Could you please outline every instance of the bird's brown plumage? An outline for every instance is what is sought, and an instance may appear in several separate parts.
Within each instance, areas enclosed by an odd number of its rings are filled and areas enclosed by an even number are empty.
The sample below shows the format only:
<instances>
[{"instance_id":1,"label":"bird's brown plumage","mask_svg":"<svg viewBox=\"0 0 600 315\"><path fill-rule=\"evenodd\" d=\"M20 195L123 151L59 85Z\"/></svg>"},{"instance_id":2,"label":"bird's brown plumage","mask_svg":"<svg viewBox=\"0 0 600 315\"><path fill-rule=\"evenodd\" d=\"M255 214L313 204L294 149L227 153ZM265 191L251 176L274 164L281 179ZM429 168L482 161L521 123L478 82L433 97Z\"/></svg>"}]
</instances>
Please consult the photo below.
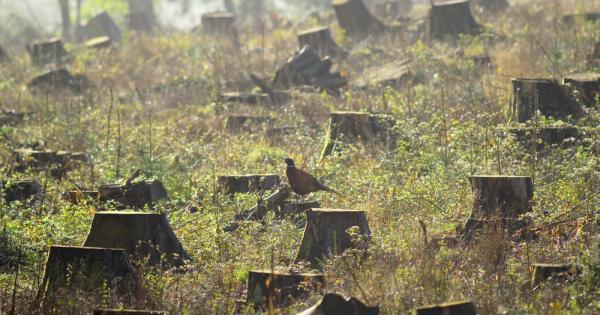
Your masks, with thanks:
<instances>
[{"instance_id":1,"label":"bird's brown plumage","mask_svg":"<svg viewBox=\"0 0 600 315\"><path fill-rule=\"evenodd\" d=\"M314 176L307 172L303 170L296 167L293 160L289 159L286 159L287 166L286 173L287 178L290 185L293 191L297 194L303 196L313 192L322 191L326 191L338 194L336 191L324 185L317 180Z\"/></svg>"}]
</instances>

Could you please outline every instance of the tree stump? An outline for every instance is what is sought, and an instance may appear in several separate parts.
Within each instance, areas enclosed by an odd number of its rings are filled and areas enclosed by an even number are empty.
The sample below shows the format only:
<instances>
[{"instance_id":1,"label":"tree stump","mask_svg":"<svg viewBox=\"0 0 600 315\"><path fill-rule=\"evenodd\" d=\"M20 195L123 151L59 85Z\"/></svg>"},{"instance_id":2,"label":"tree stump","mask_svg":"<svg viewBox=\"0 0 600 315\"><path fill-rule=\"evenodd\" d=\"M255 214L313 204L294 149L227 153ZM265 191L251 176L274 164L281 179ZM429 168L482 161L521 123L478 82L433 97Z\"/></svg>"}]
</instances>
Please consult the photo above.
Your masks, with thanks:
<instances>
[{"instance_id":1,"label":"tree stump","mask_svg":"<svg viewBox=\"0 0 600 315\"><path fill-rule=\"evenodd\" d=\"M414 77L410 69L410 63L407 61L392 61L379 66L368 67L353 83L353 85L361 89L373 88L390 87L398 90L414 82Z\"/></svg>"},{"instance_id":2,"label":"tree stump","mask_svg":"<svg viewBox=\"0 0 600 315\"><path fill-rule=\"evenodd\" d=\"M471 301L464 301L460 302L455 302L436 305L425 306L414 309L413 315L476 315L478 314L474 305Z\"/></svg>"},{"instance_id":3,"label":"tree stump","mask_svg":"<svg viewBox=\"0 0 600 315\"><path fill-rule=\"evenodd\" d=\"M161 214L137 212L96 212L88 235L83 246L88 247L122 248L137 261L141 260L152 266L158 266L162 265L178 267L184 265L185 260L190 260L190 256L186 252L172 230L165 214Z\"/></svg>"},{"instance_id":4,"label":"tree stump","mask_svg":"<svg viewBox=\"0 0 600 315\"><path fill-rule=\"evenodd\" d=\"M495 13L501 12L509 8L510 6L507 0L477 0L473 2L485 10L490 12Z\"/></svg>"},{"instance_id":5,"label":"tree stump","mask_svg":"<svg viewBox=\"0 0 600 315\"><path fill-rule=\"evenodd\" d=\"M148 310L125 310L105 309L99 309L93 311L93 315L166 315L166 313L162 311Z\"/></svg>"},{"instance_id":6,"label":"tree stump","mask_svg":"<svg viewBox=\"0 0 600 315\"><path fill-rule=\"evenodd\" d=\"M11 203L15 201L26 201L35 198L39 197L43 192L42 186L38 182L34 180L24 180L20 181L13 182L7 185L0 183L0 187L2 188L4 194L4 198L7 203Z\"/></svg>"},{"instance_id":7,"label":"tree stump","mask_svg":"<svg viewBox=\"0 0 600 315\"><path fill-rule=\"evenodd\" d=\"M574 144L583 137L582 136L577 128L569 126L571 127L546 127L537 129L537 135L536 133L536 129L532 128L517 128L509 130L514 134L517 141L527 147L531 147L534 142L537 150L541 150L547 147L556 146L562 147Z\"/></svg>"},{"instance_id":8,"label":"tree stump","mask_svg":"<svg viewBox=\"0 0 600 315\"><path fill-rule=\"evenodd\" d=\"M358 210L345 210L317 208L306 211L306 225L302 242L295 260L296 262L307 261L316 264L325 259L331 256L340 255L346 250L353 247L352 241L346 230L351 227L358 226L360 234L369 237L371 233L368 224L366 212ZM367 244L359 244L362 246Z\"/></svg>"},{"instance_id":9,"label":"tree stump","mask_svg":"<svg viewBox=\"0 0 600 315\"><path fill-rule=\"evenodd\" d=\"M236 19L234 14L229 12L210 12L202 15L201 20L203 30L206 34L228 38L237 42L238 38L237 32L235 24L236 23Z\"/></svg>"},{"instance_id":10,"label":"tree stump","mask_svg":"<svg viewBox=\"0 0 600 315\"><path fill-rule=\"evenodd\" d=\"M42 281L38 295L38 301L42 302L44 309L48 309L58 301L65 298L78 291L82 291L89 294L102 292L107 289L113 290L125 301L133 299L140 291L138 273L129 260L126 252L122 249L80 247L52 246L49 252Z\"/></svg>"},{"instance_id":11,"label":"tree stump","mask_svg":"<svg viewBox=\"0 0 600 315\"><path fill-rule=\"evenodd\" d=\"M26 47L31 59L33 65L42 67L51 64L58 65L62 64L67 56L67 53L60 38L52 38L45 41L37 41L27 45Z\"/></svg>"},{"instance_id":12,"label":"tree stump","mask_svg":"<svg viewBox=\"0 0 600 315\"><path fill-rule=\"evenodd\" d=\"M395 119L387 115L373 114L361 112L332 112L330 115L329 129L325 145L321 154L320 160L333 153L336 148L351 143L364 143L377 142L382 144L387 147L395 147L396 135L393 129L396 123Z\"/></svg>"},{"instance_id":13,"label":"tree stump","mask_svg":"<svg viewBox=\"0 0 600 315\"><path fill-rule=\"evenodd\" d=\"M269 190L280 184L281 180L279 175L275 174L252 174L250 175L219 175L217 179L221 191L227 194L244 193Z\"/></svg>"},{"instance_id":14,"label":"tree stump","mask_svg":"<svg viewBox=\"0 0 600 315\"><path fill-rule=\"evenodd\" d=\"M93 17L83 26L78 30L78 37L79 41L85 41L96 38L101 37L108 37L111 43L120 43L122 39L122 32L110 15L106 12L101 12L101 13Z\"/></svg>"},{"instance_id":15,"label":"tree stump","mask_svg":"<svg viewBox=\"0 0 600 315\"><path fill-rule=\"evenodd\" d=\"M70 90L75 93L80 93L83 89L87 80L85 76L81 75L77 76L73 75L65 68L60 68L56 69L51 69L36 76L27 83L28 88L34 91L40 90L44 91L57 90L59 91Z\"/></svg>"},{"instance_id":16,"label":"tree stump","mask_svg":"<svg viewBox=\"0 0 600 315\"><path fill-rule=\"evenodd\" d=\"M573 74L563 78L563 84L571 87L575 92L576 97L580 100L580 102L586 106L592 107L600 104L600 74L590 73L583 73L579 74Z\"/></svg>"},{"instance_id":17,"label":"tree stump","mask_svg":"<svg viewBox=\"0 0 600 315\"><path fill-rule=\"evenodd\" d=\"M448 38L453 39L457 39L461 34L470 35L476 35L480 33L480 27L473 16L470 7L468 0L456 0L440 3L433 3L429 13L429 34L431 39L436 40L440 40Z\"/></svg>"},{"instance_id":18,"label":"tree stump","mask_svg":"<svg viewBox=\"0 0 600 315\"><path fill-rule=\"evenodd\" d=\"M125 207L142 208L149 205L151 207L160 201L169 199L168 194L163 184L158 180L154 179L152 180L143 180L124 185L116 184L103 185L99 187L99 201L103 202L112 201L116 202Z\"/></svg>"},{"instance_id":19,"label":"tree stump","mask_svg":"<svg viewBox=\"0 0 600 315\"><path fill-rule=\"evenodd\" d=\"M563 282L581 273L582 267L578 265L574 264L547 264L535 263L531 265L532 273L531 286L535 287L541 283L551 278L552 279L559 282Z\"/></svg>"},{"instance_id":20,"label":"tree stump","mask_svg":"<svg viewBox=\"0 0 600 315\"><path fill-rule=\"evenodd\" d=\"M370 307L366 305L359 300L353 297L348 299L338 294L329 293L324 295L318 303L298 314L299 315L336 315L340 314L357 315L379 315L380 313L379 307Z\"/></svg>"},{"instance_id":21,"label":"tree stump","mask_svg":"<svg viewBox=\"0 0 600 315\"><path fill-rule=\"evenodd\" d=\"M153 32L157 25L153 2L153 0L127 0L129 9L128 21L129 27L132 31L137 31L142 32L149 33Z\"/></svg>"},{"instance_id":22,"label":"tree stump","mask_svg":"<svg viewBox=\"0 0 600 315\"><path fill-rule=\"evenodd\" d=\"M318 27L310 29L300 32L297 37L298 41L300 47L308 46L315 50L321 57L330 56L334 58L342 55L341 49L336 43L332 37L330 29L327 27Z\"/></svg>"},{"instance_id":23,"label":"tree stump","mask_svg":"<svg viewBox=\"0 0 600 315\"><path fill-rule=\"evenodd\" d=\"M226 128L227 131L233 134L237 134L243 132L254 132L272 123L272 118L265 116L255 116L235 115L231 115L227 117Z\"/></svg>"},{"instance_id":24,"label":"tree stump","mask_svg":"<svg viewBox=\"0 0 600 315\"><path fill-rule=\"evenodd\" d=\"M297 299L306 297L312 291L321 291L324 287L324 277L322 274L304 273L288 273L265 270L253 270L249 272L248 278L247 301L255 305L256 309L265 310L272 308L276 308L287 305Z\"/></svg>"},{"instance_id":25,"label":"tree stump","mask_svg":"<svg viewBox=\"0 0 600 315\"><path fill-rule=\"evenodd\" d=\"M516 78L511 80L513 89L512 94L513 103L512 108L518 122L525 122L535 117L536 109L543 115L556 118L563 119L569 116L579 117L582 112L580 105L576 101L566 86L559 84L553 80L541 79L534 79Z\"/></svg>"},{"instance_id":26,"label":"tree stump","mask_svg":"<svg viewBox=\"0 0 600 315\"><path fill-rule=\"evenodd\" d=\"M93 38L85 42L85 46L88 48L95 49L101 49L108 48L112 46L112 42L109 36L102 36L100 37Z\"/></svg>"},{"instance_id":27,"label":"tree stump","mask_svg":"<svg viewBox=\"0 0 600 315\"><path fill-rule=\"evenodd\" d=\"M332 3L340 27L346 30L349 36L358 38L365 37L369 35L376 35L384 31L386 27L382 22L372 15L362 1L363 0L334 0Z\"/></svg>"},{"instance_id":28,"label":"tree stump","mask_svg":"<svg viewBox=\"0 0 600 315\"><path fill-rule=\"evenodd\" d=\"M469 176L474 199L472 213L470 218L465 226L464 231L463 238L468 241L472 239L481 228L495 224L504 230L514 230L521 227L525 224L523 220L519 220L519 216L530 211L534 191L533 184L531 177L519 176Z\"/></svg>"}]
</instances>

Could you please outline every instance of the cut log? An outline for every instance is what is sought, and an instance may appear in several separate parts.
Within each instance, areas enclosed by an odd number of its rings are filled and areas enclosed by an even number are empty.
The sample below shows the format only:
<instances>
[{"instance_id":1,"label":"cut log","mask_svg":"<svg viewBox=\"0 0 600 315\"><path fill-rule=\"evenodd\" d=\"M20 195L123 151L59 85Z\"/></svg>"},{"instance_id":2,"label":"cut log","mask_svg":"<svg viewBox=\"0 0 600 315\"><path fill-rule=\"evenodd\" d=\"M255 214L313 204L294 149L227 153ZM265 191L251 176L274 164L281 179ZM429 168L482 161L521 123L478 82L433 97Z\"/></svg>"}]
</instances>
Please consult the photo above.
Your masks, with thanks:
<instances>
[{"instance_id":1,"label":"cut log","mask_svg":"<svg viewBox=\"0 0 600 315\"><path fill-rule=\"evenodd\" d=\"M332 112L330 115L329 129L325 145L321 154L321 160L332 153L336 147L342 147L344 144L378 142L387 147L395 147L396 135L393 129L396 123L395 119L387 115L373 114L361 112Z\"/></svg>"},{"instance_id":2,"label":"cut log","mask_svg":"<svg viewBox=\"0 0 600 315\"><path fill-rule=\"evenodd\" d=\"M340 27L346 30L349 36L358 38L362 38L371 35L377 35L384 31L386 27L383 23L374 16L371 13L361 0L334 0L332 3Z\"/></svg>"},{"instance_id":3,"label":"cut log","mask_svg":"<svg viewBox=\"0 0 600 315\"><path fill-rule=\"evenodd\" d=\"M429 13L429 32L430 38L434 40L453 39L458 39L459 35L476 35L480 33L480 27L473 16L470 7L468 0L453 0L439 3L433 3Z\"/></svg>"},{"instance_id":4,"label":"cut log","mask_svg":"<svg viewBox=\"0 0 600 315\"><path fill-rule=\"evenodd\" d=\"M184 265L185 261L191 259L173 232L165 214L134 212L119 212L96 212L89 232L83 246L88 247L122 248L131 255L134 261L140 261L151 266L161 266L178 267Z\"/></svg>"},{"instance_id":5,"label":"cut log","mask_svg":"<svg viewBox=\"0 0 600 315\"><path fill-rule=\"evenodd\" d=\"M573 264L548 264L534 263L531 267L532 271L531 286L534 287L547 280L551 279L557 282L563 282L581 273L583 268L579 265Z\"/></svg>"},{"instance_id":6,"label":"cut log","mask_svg":"<svg viewBox=\"0 0 600 315\"><path fill-rule=\"evenodd\" d=\"M298 315L375 315L381 314L378 306L371 307L367 306L359 300L353 297L351 298L346 298L338 294L328 293L323 296L320 301L311 307L297 314Z\"/></svg>"},{"instance_id":7,"label":"cut log","mask_svg":"<svg viewBox=\"0 0 600 315\"><path fill-rule=\"evenodd\" d=\"M112 43L120 43L122 39L122 33L117 25L110 15L106 12L103 12L93 17L83 26L78 30L78 38L80 41L84 41L100 37L108 37Z\"/></svg>"},{"instance_id":8,"label":"cut log","mask_svg":"<svg viewBox=\"0 0 600 315\"><path fill-rule=\"evenodd\" d=\"M279 175L275 174L252 174L248 175L219 175L217 179L220 189L223 193L227 194L244 193L269 190L280 184L281 180Z\"/></svg>"},{"instance_id":9,"label":"cut log","mask_svg":"<svg viewBox=\"0 0 600 315\"><path fill-rule=\"evenodd\" d=\"M410 62L406 61L392 61L379 66L374 66L366 69L353 84L356 87L363 89L371 87L376 88L387 87L391 87L395 89L400 89L408 85L413 83L414 79L410 69Z\"/></svg>"},{"instance_id":10,"label":"cut log","mask_svg":"<svg viewBox=\"0 0 600 315\"><path fill-rule=\"evenodd\" d=\"M265 270L253 270L249 272L248 278L247 301L253 304L259 310L266 310L283 306L288 305L295 300L307 297L311 291L321 291L324 287L324 277L322 274L304 273L288 273Z\"/></svg>"},{"instance_id":11,"label":"cut log","mask_svg":"<svg viewBox=\"0 0 600 315\"><path fill-rule=\"evenodd\" d=\"M99 309L93 311L93 315L164 315L168 314L162 311L148 310L124 310L118 309L120 310L112 309Z\"/></svg>"},{"instance_id":12,"label":"cut log","mask_svg":"<svg viewBox=\"0 0 600 315\"><path fill-rule=\"evenodd\" d=\"M330 29L327 27L318 27L310 29L300 32L297 37L298 41L300 47L309 46L313 48L321 57L329 56L334 57L338 57L342 55L342 50L336 43L332 37Z\"/></svg>"},{"instance_id":13,"label":"cut log","mask_svg":"<svg viewBox=\"0 0 600 315\"><path fill-rule=\"evenodd\" d=\"M60 38L52 38L45 41L37 41L27 45L26 47L31 59L33 65L40 66L42 67L50 64L57 65L61 65L66 60L67 54L62 41Z\"/></svg>"},{"instance_id":14,"label":"cut log","mask_svg":"<svg viewBox=\"0 0 600 315\"><path fill-rule=\"evenodd\" d=\"M576 127L546 127L538 129L536 135L536 129L532 128L516 128L510 130L517 140L525 146L529 148L535 142L537 150L541 150L547 147L551 147L556 146L563 147L575 144L583 137Z\"/></svg>"},{"instance_id":15,"label":"cut log","mask_svg":"<svg viewBox=\"0 0 600 315\"><path fill-rule=\"evenodd\" d=\"M235 25L236 21L235 15L229 12L210 12L202 15L201 20L203 31L207 34L215 36L219 36L233 40L237 42L238 38L236 27Z\"/></svg>"},{"instance_id":16,"label":"cut log","mask_svg":"<svg viewBox=\"0 0 600 315\"><path fill-rule=\"evenodd\" d=\"M234 115L230 115L227 119L226 126L226 130L231 133L235 134L243 132L254 132L262 128L271 123L272 123L272 119L270 117L262 116L256 116Z\"/></svg>"},{"instance_id":17,"label":"cut log","mask_svg":"<svg viewBox=\"0 0 600 315\"><path fill-rule=\"evenodd\" d=\"M368 224L366 212L358 210L345 210L317 208L306 211L306 225L302 242L295 260L296 262L305 261L316 264L332 256L340 255L346 250L354 247L353 245L367 246L365 244L352 244L352 241L346 230L357 225L360 234L369 237L371 233Z\"/></svg>"},{"instance_id":18,"label":"cut log","mask_svg":"<svg viewBox=\"0 0 600 315\"><path fill-rule=\"evenodd\" d=\"M563 84L568 86L572 88L576 97L583 105L591 107L596 106L600 104L600 74L594 73L583 73L579 74L574 74L567 76L563 79Z\"/></svg>"},{"instance_id":19,"label":"cut log","mask_svg":"<svg viewBox=\"0 0 600 315\"><path fill-rule=\"evenodd\" d=\"M103 185L99 187L99 201L104 202L113 201L125 207L139 208L143 208L146 206L152 207L159 202L165 200L169 199L168 194L162 182L156 179L150 180L142 180L127 184L124 185L116 184Z\"/></svg>"},{"instance_id":20,"label":"cut log","mask_svg":"<svg viewBox=\"0 0 600 315\"><path fill-rule=\"evenodd\" d=\"M2 188L4 194L4 198L7 203L10 203L16 201L26 201L41 196L43 192L42 186L38 182L34 180L22 180L8 184L0 183L0 188Z\"/></svg>"},{"instance_id":21,"label":"cut log","mask_svg":"<svg viewBox=\"0 0 600 315\"><path fill-rule=\"evenodd\" d=\"M544 79L536 79L514 78L512 81L513 92L512 97L513 101L512 108L518 122L525 122L535 117L536 110L543 115L560 119L568 118L568 116L579 117L582 113L582 109L573 96L568 87L557 83L556 81Z\"/></svg>"},{"instance_id":22,"label":"cut log","mask_svg":"<svg viewBox=\"0 0 600 315\"><path fill-rule=\"evenodd\" d=\"M60 68L56 69L52 69L38 75L29 81L27 85L28 88L34 91L40 90L42 91L57 90L59 91L70 90L75 93L79 93L84 89L87 79L83 75L78 76L72 75L66 68Z\"/></svg>"},{"instance_id":23,"label":"cut log","mask_svg":"<svg viewBox=\"0 0 600 315\"><path fill-rule=\"evenodd\" d=\"M485 10L490 12L493 13L498 13L503 11L509 8L510 6L507 0L476 0L473 2L476 6L477 5Z\"/></svg>"},{"instance_id":24,"label":"cut log","mask_svg":"<svg viewBox=\"0 0 600 315\"><path fill-rule=\"evenodd\" d=\"M463 301L459 302L455 302L436 305L432 305L420 307L415 309L413 313L415 315L476 315L478 314L474 305L471 301Z\"/></svg>"},{"instance_id":25,"label":"cut log","mask_svg":"<svg viewBox=\"0 0 600 315\"><path fill-rule=\"evenodd\" d=\"M58 301L81 291L91 294L100 294L108 289L115 293L124 301L133 300L140 291L139 280L137 272L129 260L126 252L122 249L80 247L52 246L49 252L42 281L38 295L38 301L41 301L43 309L48 309Z\"/></svg>"},{"instance_id":26,"label":"cut log","mask_svg":"<svg viewBox=\"0 0 600 315\"><path fill-rule=\"evenodd\" d=\"M153 2L153 0L127 0L129 9L128 21L129 27L132 31L137 31L142 32L149 33L153 32L157 25Z\"/></svg>"},{"instance_id":27,"label":"cut log","mask_svg":"<svg viewBox=\"0 0 600 315\"><path fill-rule=\"evenodd\" d=\"M263 200L262 199L257 202L257 204L248 210L242 212L235 215L233 222L232 222L223 229L227 232L232 232L236 230L239 226L238 222L245 221L253 221L262 220L267 211L277 211L282 203L290 196L291 190L289 186L285 185L285 186L281 188Z\"/></svg>"}]
</instances>

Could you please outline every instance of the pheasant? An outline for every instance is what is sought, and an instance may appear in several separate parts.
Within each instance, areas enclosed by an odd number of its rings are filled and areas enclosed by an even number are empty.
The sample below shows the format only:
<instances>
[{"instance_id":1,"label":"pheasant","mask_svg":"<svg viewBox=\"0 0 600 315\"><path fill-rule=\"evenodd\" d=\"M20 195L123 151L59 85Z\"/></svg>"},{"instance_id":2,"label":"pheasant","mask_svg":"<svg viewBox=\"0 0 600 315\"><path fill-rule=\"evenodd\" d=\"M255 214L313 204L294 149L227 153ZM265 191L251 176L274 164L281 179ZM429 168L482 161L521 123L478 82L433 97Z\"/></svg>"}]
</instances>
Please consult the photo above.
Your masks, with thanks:
<instances>
[{"instance_id":1,"label":"pheasant","mask_svg":"<svg viewBox=\"0 0 600 315\"><path fill-rule=\"evenodd\" d=\"M326 186L318 181L314 176L303 170L296 167L294 161L288 157L285 161L287 165L286 174L289 183L293 191L300 196L304 196L310 193L320 191L325 191L334 193L339 194L338 192Z\"/></svg>"}]
</instances>

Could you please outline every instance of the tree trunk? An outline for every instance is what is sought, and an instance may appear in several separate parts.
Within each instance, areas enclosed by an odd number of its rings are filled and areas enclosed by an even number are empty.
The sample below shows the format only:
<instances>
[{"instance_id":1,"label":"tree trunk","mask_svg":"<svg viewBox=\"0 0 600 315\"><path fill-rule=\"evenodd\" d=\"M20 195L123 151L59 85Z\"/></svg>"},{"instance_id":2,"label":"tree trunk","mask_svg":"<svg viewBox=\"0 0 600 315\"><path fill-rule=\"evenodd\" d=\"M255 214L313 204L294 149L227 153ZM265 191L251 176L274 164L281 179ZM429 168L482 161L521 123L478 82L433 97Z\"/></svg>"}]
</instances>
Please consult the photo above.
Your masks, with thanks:
<instances>
[{"instance_id":1,"label":"tree trunk","mask_svg":"<svg viewBox=\"0 0 600 315\"><path fill-rule=\"evenodd\" d=\"M590 57L590 64L593 66L600 66L600 42L596 42L594 49Z\"/></svg>"},{"instance_id":2,"label":"tree trunk","mask_svg":"<svg viewBox=\"0 0 600 315\"><path fill-rule=\"evenodd\" d=\"M178 267L184 265L185 261L191 259L173 232L165 214L161 214L137 212L96 212L89 232L83 246L88 247L123 248L135 260L153 266L159 266Z\"/></svg>"},{"instance_id":3,"label":"tree trunk","mask_svg":"<svg viewBox=\"0 0 600 315\"><path fill-rule=\"evenodd\" d=\"M70 14L70 9L69 0L59 0L60 7L61 11L62 25L63 38L66 42L71 40L72 30L72 26Z\"/></svg>"},{"instance_id":4,"label":"tree trunk","mask_svg":"<svg viewBox=\"0 0 600 315\"><path fill-rule=\"evenodd\" d=\"M309 46L317 52L321 57L330 56L334 58L342 55L341 48L337 45L332 37L330 29L327 27L318 27L312 29L306 30L298 34L297 38L300 47Z\"/></svg>"},{"instance_id":5,"label":"tree trunk","mask_svg":"<svg viewBox=\"0 0 600 315\"><path fill-rule=\"evenodd\" d=\"M276 174L252 174L250 175L219 175L217 179L221 191L227 194L244 193L270 190L270 189L280 184L281 180L280 176Z\"/></svg>"},{"instance_id":6,"label":"tree trunk","mask_svg":"<svg viewBox=\"0 0 600 315\"><path fill-rule=\"evenodd\" d=\"M299 315L336 315L341 314L364 315L380 315L379 307L370 307L353 297L348 299L338 294L329 293L324 295L318 303L298 314Z\"/></svg>"},{"instance_id":7,"label":"tree trunk","mask_svg":"<svg viewBox=\"0 0 600 315\"><path fill-rule=\"evenodd\" d=\"M366 244L352 244L352 241L346 230L351 227L358 226L360 234L369 237L370 231L365 211L353 210L343 210L318 208L306 211L306 225L301 245L295 260L295 262L306 261L317 264L331 256L341 255L346 250L355 246L366 246Z\"/></svg>"},{"instance_id":8,"label":"tree trunk","mask_svg":"<svg viewBox=\"0 0 600 315\"><path fill-rule=\"evenodd\" d=\"M116 202L124 207L143 208L146 206L153 206L160 201L169 199L167 191L161 182L157 180L144 180L124 185L117 184L101 185L99 188L99 201L103 202L112 201Z\"/></svg>"},{"instance_id":9,"label":"tree trunk","mask_svg":"<svg viewBox=\"0 0 600 315\"><path fill-rule=\"evenodd\" d=\"M574 264L546 264L534 263L531 267L533 270L532 276L531 283L532 288L547 280L551 278L556 281L563 282L576 275L581 273L582 267L578 265Z\"/></svg>"},{"instance_id":10,"label":"tree trunk","mask_svg":"<svg viewBox=\"0 0 600 315\"><path fill-rule=\"evenodd\" d=\"M580 106L571 94L567 87L552 80L542 79L534 79L516 78L512 79L513 93L513 112L516 114L517 122L526 122L535 117L535 113L538 111L543 115L556 118L563 119L569 116L579 117L582 112Z\"/></svg>"},{"instance_id":11,"label":"tree trunk","mask_svg":"<svg viewBox=\"0 0 600 315\"><path fill-rule=\"evenodd\" d=\"M567 76L563 80L563 84L571 87L575 92L576 97L580 100L580 102L586 106L591 107L598 105L600 101L600 74L588 73L584 73L580 74L575 74Z\"/></svg>"},{"instance_id":12,"label":"tree trunk","mask_svg":"<svg viewBox=\"0 0 600 315\"><path fill-rule=\"evenodd\" d=\"M361 0L334 0L332 3L336 16L341 27L346 30L351 37L361 38L370 35L378 35L386 29L385 25L375 17L371 13Z\"/></svg>"},{"instance_id":13,"label":"tree trunk","mask_svg":"<svg viewBox=\"0 0 600 315\"><path fill-rule=\"evenodd\" d=\"M256 309L267 310L287 305L297 299L307 297L311 291L321 291L324 287L324 275L308 273L301 274L277 272L268 270L254 270L249 272L248 280L247 301L255 305Z\"/></svg>"},{"instance_id":14,"label":"tree trunk","mask_svg":"<svg viewBox=\"0 0 600 315\"><path fill-rule=\"evenodd\" d=\"M471 301L460 301L462 302L444 303L446 304L433 305L415 308L414 315L474 315L478 314L474 305Z\"/></svg>"},{"instance_id":15,"label":"tree trunk","mask_svg":"<svg viewBox=\"0 0 600 315\"><path fill-rule=\"evenodd\" d=\"M129 26L131 30L136 31L149 33L153 32L156 26L157 26L155 13L154 11L153 0L128 0L129 12Z\"/></svg>"},{"instance_id":16,"label":"tree trunk","mask_svg":"<svg viewBox=\"0 0 600 315\"><path fill-rule=\"evenodd\" d=\"M477 35L480 31L480 27L471 13L470 5L468 0L463 0L440 3L433 3L429 15L429 30L430 38L434 40L441 40L446 38L457 39L461 34L472 35Z\"/></svg>"}]
</instances>

